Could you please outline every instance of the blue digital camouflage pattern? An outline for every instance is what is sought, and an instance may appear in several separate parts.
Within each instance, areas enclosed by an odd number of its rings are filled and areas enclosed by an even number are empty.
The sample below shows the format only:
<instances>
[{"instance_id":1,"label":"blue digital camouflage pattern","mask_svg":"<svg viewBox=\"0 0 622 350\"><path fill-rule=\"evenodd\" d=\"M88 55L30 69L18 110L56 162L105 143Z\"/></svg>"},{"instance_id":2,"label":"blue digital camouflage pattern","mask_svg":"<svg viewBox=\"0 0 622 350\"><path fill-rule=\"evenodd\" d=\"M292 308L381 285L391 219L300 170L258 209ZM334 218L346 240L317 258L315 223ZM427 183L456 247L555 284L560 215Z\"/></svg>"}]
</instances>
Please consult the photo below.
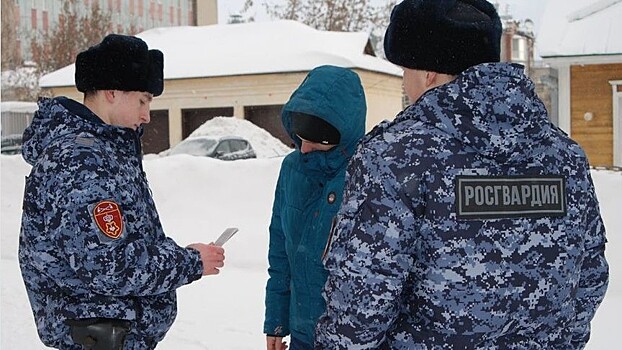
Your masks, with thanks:
<instances>
[{"instance_id":1,"label":"blue digital camouflage pattern","mask_svg":"<svg viewBox=\"0 0 622 350\"><path fill-rule=\"evenodd\" d=\"M22 227L19 243L19 262L40 338L45 345L62 349L82 349L73 344L65 320L98 317L126 319L133 323L125 349L152 349L165 335L176 317L176 288L201 278L202 264L198 251L180 247L164 234L142 167L139 137L137 131L105 124L84 106L67 98L41 99L33 121L24 134L23 156L33 167L26 181L23 206ZM123 230L117 239L110 238L97 227L92 211L95 204L103 200L111 200L119 205L123 220Z\"/></svg>"},{"instance_id":2,"label":"blue digital camouflage pattern","mask_svg":"<svg viewBox=\"0 0 622 350\"><path fill-rule=\"evenodd\" d=\"M311 71L283 108L282 119L284 127L298 148L286 157L282 164L275 192L270 228L269 265L269 278L266 288L264 334L284 336L289 334L312 347L316 322L325 309L322 289L326 281L327 273L320 261L328 239L332 220L339 208L343 192L347 163L365 132L366 102L363 88L358 75L351 70L332 66L321 66ZM293 132L291 126L291 112L302 112L320 117L335 127L341 134L340 144L325 152L317 151L304 154L300 152L301 141Z\"/></svg>"},{"instance_id":3,"label":"blue digital camouflage pattern","mask_svg":"<svg viewBox=\"0 0 622 350\"><path fill-rule=\"evenodd\" d=\"M604 256L605 234L586 156L580 147L549 122L544 106L535 94L533 83L524 75L522 66L494 62L469 68L452 82L429 91L390 122L383 122L365 137L348 166L348 178L332 245L324 262L329 274L325 290L327 308L316 329L316 348L325 349L549 349L582 349L589 339L591 319L604 296L608 282L608 266ZM486 219L456 219L455 183L458 175L493 176L520 175L539 176L543 174L562 175L565 180L566 216L523 217Z\"/></svg>"}]
</instances>

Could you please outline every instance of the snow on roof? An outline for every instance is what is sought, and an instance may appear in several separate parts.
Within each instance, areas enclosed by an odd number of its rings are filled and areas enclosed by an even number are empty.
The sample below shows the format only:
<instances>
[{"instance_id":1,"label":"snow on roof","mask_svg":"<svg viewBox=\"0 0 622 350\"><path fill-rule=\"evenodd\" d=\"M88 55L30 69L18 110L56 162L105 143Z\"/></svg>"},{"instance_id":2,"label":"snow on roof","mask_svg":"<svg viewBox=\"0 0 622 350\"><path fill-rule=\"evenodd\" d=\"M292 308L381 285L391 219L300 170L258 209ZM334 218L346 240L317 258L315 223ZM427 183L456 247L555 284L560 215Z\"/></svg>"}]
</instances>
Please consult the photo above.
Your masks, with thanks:
<instances>
[{"instance_id":1,"label":"snow on roof","mask_svg":"<svg viewBox=\"0 0 622 350\"><path fill-rule=\"evenodd\" d=\"M209 136L215 138L220 138L226 136L238 136L248 140L255 151L258 158L266 158L277 157L286 155L293 150L287 146L264 129L247 120L234 117L216 117L205 122L190 134L188 138L203 136Z\"/></svg>"},{"instance_id":2,"label":"snow on roof","mask_svg":"<svg viewBox=\"0 0 622 350\"><path fill-rule=\"evenodd\" d=\"M541 20L541 24L537 39L538 51L543 58L549 57L599 55L622 54L622 38L619 34L622 30L622 0L549 0Z\"/></svg>"},{"instance_id":3,"label":"snow on roof","mask_svg":"<svg viewBox=\"0 0 622 350\"><path fill-rule=\"evenodd\" d=\"M275 21L203 26L187 26L156 28L145 31L137 35L148 43L149 48L160 49L164 54L164 79L198 78L223 76L308 71L320 65L329 64L350 68L357 68L394 75L401 76L401 70L389 61L363 53L370 37L366 32L336 32L320 31L294 21L283 20ZM41 77L41 87L73 86L75 68L73 64Z\"/></svg>"},{"instance_id":4,"label":"snow on roof","mask_svg":"<svg viewBox=\"0 0 622 350\"><path fill-rule=\"evenodd\" d=\"M39 108L36 102L9 101L8 101L0 102L0 110L3 112L31 113L33 113Z\"/></svg>"}]
</instances>

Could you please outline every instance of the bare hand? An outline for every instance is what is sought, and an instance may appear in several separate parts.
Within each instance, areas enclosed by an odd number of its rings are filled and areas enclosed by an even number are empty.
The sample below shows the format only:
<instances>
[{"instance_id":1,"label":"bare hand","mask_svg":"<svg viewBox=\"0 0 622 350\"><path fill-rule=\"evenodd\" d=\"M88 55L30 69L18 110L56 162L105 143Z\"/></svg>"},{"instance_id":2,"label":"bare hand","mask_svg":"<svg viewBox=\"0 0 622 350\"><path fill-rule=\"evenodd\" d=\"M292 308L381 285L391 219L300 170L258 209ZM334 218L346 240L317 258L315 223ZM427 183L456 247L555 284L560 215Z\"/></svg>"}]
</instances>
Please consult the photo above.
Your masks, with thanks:
<instances>
[{"instance_id":1,"label":"bare hand","mask_svg":"<svg viewBox=\"0 0 622 350\"><path fill-rule=\"evenodd\" d=\"M267 334L266 338L267 344L267 350L286 350L289 346L283 341L283 337L268 336Z\"/></svg>"},{"instance_id":2,"label":"bare hand","mask_svg":"<svg viewBox=\"0 0 622 350\"><path fill-rule=\"evenodd\" d=\"M187 246L200 252L201 259L203 266L203 276L210 275L214 275L219 273L219 268L224 267L224 248L211 244L197 243L194 243Z\"/></svg>"}]
</instances>

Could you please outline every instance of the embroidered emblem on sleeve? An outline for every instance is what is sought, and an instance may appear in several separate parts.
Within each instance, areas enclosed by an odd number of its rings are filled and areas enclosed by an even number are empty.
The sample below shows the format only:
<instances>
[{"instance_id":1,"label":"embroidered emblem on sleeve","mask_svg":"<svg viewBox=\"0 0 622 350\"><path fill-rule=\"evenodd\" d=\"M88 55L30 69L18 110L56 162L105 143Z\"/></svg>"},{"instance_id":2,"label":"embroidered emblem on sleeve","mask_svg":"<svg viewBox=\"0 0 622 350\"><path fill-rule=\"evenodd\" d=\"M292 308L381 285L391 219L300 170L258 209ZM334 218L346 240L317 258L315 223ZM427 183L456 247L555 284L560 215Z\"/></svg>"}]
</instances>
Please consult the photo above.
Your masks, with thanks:
<instances>
[{"instance_id":1,"label":"embroidered emblem on sleeve","mask_svg":"<svg viewBox=\"0 0 622 350\"><path fill-rule=\"evenodd\" d=\"M98 227L104 235L115 240L121 236L123 229L123 220L119 206L115 202L106 200L98 203L93 210L93 216Z\"/></svg>"}]
</instances>

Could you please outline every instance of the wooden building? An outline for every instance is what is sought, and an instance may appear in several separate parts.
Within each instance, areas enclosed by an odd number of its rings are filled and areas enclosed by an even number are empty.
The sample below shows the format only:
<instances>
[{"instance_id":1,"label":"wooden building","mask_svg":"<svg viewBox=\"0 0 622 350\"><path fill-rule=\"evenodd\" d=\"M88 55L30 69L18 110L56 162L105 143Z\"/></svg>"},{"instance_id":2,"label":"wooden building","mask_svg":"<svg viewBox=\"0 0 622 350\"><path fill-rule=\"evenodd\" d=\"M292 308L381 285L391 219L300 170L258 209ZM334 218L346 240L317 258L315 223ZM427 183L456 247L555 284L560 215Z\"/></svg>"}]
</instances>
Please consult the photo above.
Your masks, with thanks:
<instances>
[{"instance_id":1,"label":"wooden building","mask_svg":"<svg viewBox=\"0 0 622 350\"><path fill-rule=\"evenodd\" d=\"M282 107L310 70L318 66L328 64L350 68L359 74L366 94L367 104L367 131L384 119L392 119L402 108L402 83L401 68L375 56L367 33L328 32L319 31L295 21L275 21L238 24L158 28L149 30L137 35L146 41L150 47L162 50L164 54L165 92L151 102L152 120L145 128L144 147L146 153L162 151L178 143L204 122L216 116L228 116L247 119L267 130L287 144L291 143L281 126L280 113ZM41 80L41 87L51 91L53 96L64 95L81 101L83 95L75 89L74 80L75 67L72 65L46 75Z\"/></svg>"},{"instance_id":2,"label":"wooden building","mask_svg":"<svg viewBox=\"0 0 622 350\"><path fill-rule=\"evenodd\" d=\"M601 0L597 1L575 0L549 0L547 7L541 20L542 25L538 37L538 48L545 63L557 70L558 84L558 124L564 130L585 149L591 164L595 166L622 166L622 21L622 0Z\"/></svg>"}]
</instances>

